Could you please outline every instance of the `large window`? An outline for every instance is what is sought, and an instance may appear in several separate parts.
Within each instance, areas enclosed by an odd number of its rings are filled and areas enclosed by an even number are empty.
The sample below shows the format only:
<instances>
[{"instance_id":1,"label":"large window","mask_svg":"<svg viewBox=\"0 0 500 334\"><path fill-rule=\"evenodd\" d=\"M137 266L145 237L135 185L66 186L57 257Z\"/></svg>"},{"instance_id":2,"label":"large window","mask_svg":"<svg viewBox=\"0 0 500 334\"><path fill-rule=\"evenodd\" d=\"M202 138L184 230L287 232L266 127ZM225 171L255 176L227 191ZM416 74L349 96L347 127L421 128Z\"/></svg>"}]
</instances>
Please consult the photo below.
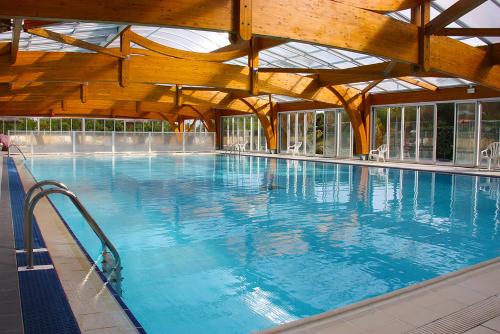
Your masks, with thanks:
<instances>
[{"instance_id":1,"label":"large window","mask_svg":"<svg viewBox=\"0 0 500 334\"><path fill-rule=\"evenodd\" d=\"M244 144L246 151L267 151L267 143L264 131L258 118L254 115L250 115L248 116L230 116L221 118L222 136L222 144L223 148L228 148L232 145L237 144Z\"/></svg>"},{"instance_id":2,"label":"large window","mask_svg":"<svg viewBox=\"0 0 500 334\"><path fill-rule=\"evenodd\" d=\"M337 151L338 129L336 120L338 112L335 110L325 110L324 113L324 143L323 152L325 156L332 157L337 157Z\"/></svg>"},{"instance_id":3,"label":"large window","mask_svg":"<svg viewBox=\"0 0 500 334\"><path fill-rule=\"evenodd\" d=\"M479 145L479 152L485 149L490 144L494 142L500 142L500 101L493 102L482 102L480 106L481 110L480 138ZM481 163L486 164L486 159Z\"/></svg>"},{"instance_id":4,"label":"large window","mask_svg":"<svg viewBox=\"0 0 500 334\"><path fill-rule=\"evenodd\" d=\"M415 106L373 107L372 138L372 148L375 149L384 144L388 144L389 154L389 159L394 160L432 162L434 161L435 133L435 109L433 105L427 105Z\"/></svg>"},{"instance_id":5,"label":"large window","mask_svg":"<svg viewBox=\"0 0 500 334\"><path fill-rule=\"evenodd\" d=\"M404 140L403 145L403 160L408 160L412 161L416 160L417 152L416 153L417 145L417 106L410 106L405 108L404 113L404 130L403 136Z\"/></svg>"},{"instance_id":6,"label":"large window","mask_svg":"<svg viewBox=\"0 0 500 334\"><path fill-rule=\"evenodd\" d=\"M151 132L171 132L171 128L169 123L165 121L141 120L102 119L68 118L45 118L21 117L0 119L0 133L8 133L9 130L14 131L91 131L108 131L124 132L126 123L128 131L135 132L133 130ZM198 132L203 131L207 132L201 121L197 121L193 129Z\"/></svg>"},{"instance_id":7,"label":"large window","mask_svg":"<svg viewBox=\"0 0 500 334\"><path fill-rule=\"evenodd\" d=\"M322 155L330 157L352 157L353 146L352 145L352 127L347 113L341 109L333 110L297 111L279 114L279 140L281 153L291 153L288 148L295 145L299 146L299 155Z\"/></svg>"},{"instance_id":8,"label":"large window","mask_svg":"<svg viewBox=\"0 0 500 334\"><path fill-rule=\"evenodd\" d=\"M389 149L389 158L393 160L415 161L427 163L450 164L468 167L484 165L486 161L481 162L480 152L493 142L500 142L500 101L473 101L441 103L434 105L425 105L374 107L372 114L372 136L371 145L373 149L378 147L383 143L388 143Z\"/></svg>"},{"instance_id":9,"label":"large window","mask_svg":"<svg viewBox=\"0 0 500 334\"><path fill-rule=\"evenodd\" d=\"M471 166L475 164L475 140L476 118L476 103L460 103L456 105L456 115L455 138L455 165Z\"/></svg>"},{"instance_id":10,"label":"large window","mask_svg":"<svg viewBox=\"0 0 500 334\"><path fill-rule=\"evenodd\" d=\"M71 130L74 131L82 131L82 120L80 119L72 119L71 122Z\"/></svg>"},{"instance_id":11,"label":"large window","mask_svg":"<svg viewBox=\"0 0 500 334\"><path fill-rule=\"evenodd\" d=\"M399 107L391 107L389 112L390 117L389 118L390 122L389 131L389 157L394 160L399 160L401 157L401 140L402 118L402 114L403 108Z\"/></svg>"},{"instance_id":12,"label":"large window","mask_svg":"<svg viewBox=\"0 0 500 334\"><path fill-rule=\"evenodd\" d=\"M419 160L424 161L430 162L434 161L435 147L434 141L435 137L435 108L431 104L426 106L421 106L419 116L420 114L419 123L419 143L418 141L419 150L418 154L419 156Z\"/></svg>"},{"instance_id":13,"label":"large window","mask_svg":"<svg viewBox=\"0 0 500 334\"><path fill-rule=\"evenodd\" d=\"M379 147L383 144L387 144L387 126L388 118L387 120L388 110L386 106L381 108L374 108L373 124L374 142L373 148L375 149Z\"/></svg>"},{"instance_id":14,"label":"large window","mask_svg":"<svg viewBox=\"0 0 500 334\"><path fill-rule=\"evenodd\" d=\"M437 128L436 151L436 160L441 163L453 162L454 140L454 127L455 103L440 103L436 105L437 109Z\"/></svg>"}]
</instances>

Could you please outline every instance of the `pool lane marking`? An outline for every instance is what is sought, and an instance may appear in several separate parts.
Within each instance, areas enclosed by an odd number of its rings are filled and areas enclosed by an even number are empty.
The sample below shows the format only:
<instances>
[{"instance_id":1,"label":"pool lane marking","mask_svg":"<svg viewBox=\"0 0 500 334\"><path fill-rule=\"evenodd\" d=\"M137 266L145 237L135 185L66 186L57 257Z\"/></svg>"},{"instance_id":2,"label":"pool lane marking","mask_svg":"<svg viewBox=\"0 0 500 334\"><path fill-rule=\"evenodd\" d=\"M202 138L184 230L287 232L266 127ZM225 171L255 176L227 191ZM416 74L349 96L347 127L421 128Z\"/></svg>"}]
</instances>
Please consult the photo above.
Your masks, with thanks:
<instances>
[{"instance_id":1,"label":"pool lane marking","mask_svg":"<svg viewBox=\"0 0 500 334\"><path fill-rule=\"evenodd\" d=\"M49 270L54 269L54 266L52 265L38 265L34 266L32 267L34 268L28 269L27 266L22 266L18 267L18 272L28 271L41 270Z\"/></svg>"},{"instance_id":2,"label":"pool lane marking","mask_svg":"<svg viewBox=\"0 0 500 334\"><path fill-rule=\"evenodd\" d=\"M39 252L48 252L48 249L46 248L40 248L36 249L33 249L33 251L34 253ZM19 249L21 250L16 250L16 254L25 253L26 253L26 250L24 249Z\"/></svg>"}]
</instances>

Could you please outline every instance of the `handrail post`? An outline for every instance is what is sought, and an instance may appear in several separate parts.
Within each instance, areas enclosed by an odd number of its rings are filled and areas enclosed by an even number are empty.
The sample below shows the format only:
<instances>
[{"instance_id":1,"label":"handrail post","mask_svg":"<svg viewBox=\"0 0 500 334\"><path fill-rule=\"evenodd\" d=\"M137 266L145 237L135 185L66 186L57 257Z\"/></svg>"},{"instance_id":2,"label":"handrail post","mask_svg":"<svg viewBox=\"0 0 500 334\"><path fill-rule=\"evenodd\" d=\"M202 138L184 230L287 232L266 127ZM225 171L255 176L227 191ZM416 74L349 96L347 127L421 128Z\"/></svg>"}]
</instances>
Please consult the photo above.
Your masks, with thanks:
<instances>
[{"instance_id":1,"label":"handrail post","mask_svg":"<svg viewBox=\"0 0 500 334\"><path fill-rule=\"evenodd\" d=\"M120 283L121 281L121 260L118 252L114 246L90 214L79 200L76 195L67 189L61 188L51 188L40 192L31 199L30 198L36 188L36 185L29 190L29 196L26 197L25 202L30 204L25 209L24 224L26 231L27 239L25 239L27 256L27 269L33 269L33 239L32 235L34 211L37 204L42 198L52 194L62 194L69 198L88 223L91 228L100 240L103 247L103 254L109 250L114 258L114 266L109 272L108 280L112 283L116 282L118 293L121 293ZM43 181L39 183L47 182L48 185L55 181Z\"/></svg>"},{"instance_id":2,"label":"handrail post","mask_svg":"<svg viewBox=\"0 0 500 334\"><path fill-rule=\"evenodd\" d=\"M10 144L8 148L8 157L10 157L10 147L14 147L20 152L24 159L24 160L28 160L27 159L25 155L19 147L18 145L14 144Z\"/></svg>"},{"instance_id":3,"label":"handrail post","mask_svg":"<svg viewBox=\"0 0 500 334\"><path fill-rule=\"evenodd\" d=\"M38 189L43 190L43 186L50 185L58 187L67 190L67 186L62 183L55 181L49 180L45 180L36 183L29 189L26 195L24 202L23 212L24 232L24 248L26 252L28 264L27 266L28 270L33 268L33 231L32 220L29 220L29 214L28 210L31 200L33 193Z\"/></svg>"}]
</instances>

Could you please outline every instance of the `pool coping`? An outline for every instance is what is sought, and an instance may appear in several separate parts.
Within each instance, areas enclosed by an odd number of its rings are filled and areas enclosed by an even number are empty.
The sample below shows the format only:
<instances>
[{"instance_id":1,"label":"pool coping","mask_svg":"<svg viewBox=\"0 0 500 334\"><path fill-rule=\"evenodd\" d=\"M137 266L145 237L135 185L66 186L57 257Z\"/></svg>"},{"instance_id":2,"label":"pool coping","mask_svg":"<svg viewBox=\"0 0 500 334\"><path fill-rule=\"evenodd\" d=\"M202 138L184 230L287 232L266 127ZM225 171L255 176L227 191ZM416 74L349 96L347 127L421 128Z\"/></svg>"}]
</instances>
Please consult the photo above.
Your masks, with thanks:
<instances>
[{"instance_id":1,"label":"pool coping","mask_svg":"<svg viewBox=\"0 0 500 334\"><path fill-rule=\"evenodd\" d=\"M122 311L134 329L136 333L147 333L137 319L113 287L108 284L106 277L85 249L52 201L48 197L41 200L40 202L45 201L48 203L49 207L58 218L76 246L82 253L89 267L82 270L88 272L87 277L90 281L90 274L94 272L104 287L106 287L105 292L110 295L112 300L116 303L117 307ZM36 179L20 159L13 159L24 189L35 182ZM88 330L94 333L104 332L111 327L104 327L95 329ZM64 262L58 263L58 261L53 258L54 266L57 272L58 267L67 265ZM77 307L71 298L67 298L72 309L75 313L75 307ZM82 327L81 320L77 318L78 325L84 334L87 330ZM68 293L63 280L58 271L58 275L65 292ZM35 213L35 215L40 226L42 220L39 214ZM43 216L47 215L46 209L44 209ZM129 326L123 322L124 328ZM46 241L48 249L50 246L46 239ZM95 314L90 311L90 315ZM89 307L88 303L85 307Z\"/></svg>"},{"instance_id":2,"label":"pool coping","mask_svg":"<svg viewBox=\"0 0 500 334\"><path fill-rule=\"evenodd\" d=\"M286 154L275 154L252 152L244 152L238 153L221 150L217 150L215 154L225 155L258 157L285 160L297 161L316 162L332 164L336 164L380 168L386 168L417 171L430 172L438 174L457 175L463 175L500 178L500 170L492 171L475 167L465 167L449 165L423 164L418 163L387 161L388 162L381 162L348 158L335 158L308 156L297 156Z\"/></svg>"}]
</instances>

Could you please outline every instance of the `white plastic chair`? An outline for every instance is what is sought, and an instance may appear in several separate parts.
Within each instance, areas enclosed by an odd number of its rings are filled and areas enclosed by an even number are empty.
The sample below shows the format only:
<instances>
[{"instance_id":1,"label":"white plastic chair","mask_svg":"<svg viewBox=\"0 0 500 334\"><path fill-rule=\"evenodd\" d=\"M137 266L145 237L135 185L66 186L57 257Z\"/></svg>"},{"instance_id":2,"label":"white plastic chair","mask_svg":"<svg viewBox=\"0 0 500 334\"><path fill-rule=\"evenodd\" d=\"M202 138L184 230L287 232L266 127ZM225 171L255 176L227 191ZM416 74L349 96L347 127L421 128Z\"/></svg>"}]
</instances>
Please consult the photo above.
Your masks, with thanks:
<instances>
[{"instance_id":1,"label":"white plastic chair","mask_svg":"<svg viewBox=\"0 0 500 334\"><path fill-rule=\"evenodd\" d=\"M287 153L292 153L292 155L299 154L300 152L300 147L302 146L302 142L297 142L293 145L290 145L287 149Z\"/></svg>"},{"instance_id":2,"label":"white plastic chair","mask_svg":"<svg viewBox=\"0 0 500 334\"><path fill-rule=\"evenodd\" d=\"M500 142L493 142L488 145L485 150L481 151L481 161L486 158L488 161L488 170L491 170L491 165L494 160L493 169L495 171L498 164L500 156Z\"/></svg>"},{"instance_id":3,"label":"white plastic chair","mask_svg":"<svg viewBox=\"0 0 500 334\"><path fill-rule=\"evenodd\" d=\"M374 160L375 158L377 162L382 158L384 162L386 161L385 159L388 149L387 144L382 144L376 149L375 150L371 150L369 154L369 160Z\"/></svg>"}]
</instances>

